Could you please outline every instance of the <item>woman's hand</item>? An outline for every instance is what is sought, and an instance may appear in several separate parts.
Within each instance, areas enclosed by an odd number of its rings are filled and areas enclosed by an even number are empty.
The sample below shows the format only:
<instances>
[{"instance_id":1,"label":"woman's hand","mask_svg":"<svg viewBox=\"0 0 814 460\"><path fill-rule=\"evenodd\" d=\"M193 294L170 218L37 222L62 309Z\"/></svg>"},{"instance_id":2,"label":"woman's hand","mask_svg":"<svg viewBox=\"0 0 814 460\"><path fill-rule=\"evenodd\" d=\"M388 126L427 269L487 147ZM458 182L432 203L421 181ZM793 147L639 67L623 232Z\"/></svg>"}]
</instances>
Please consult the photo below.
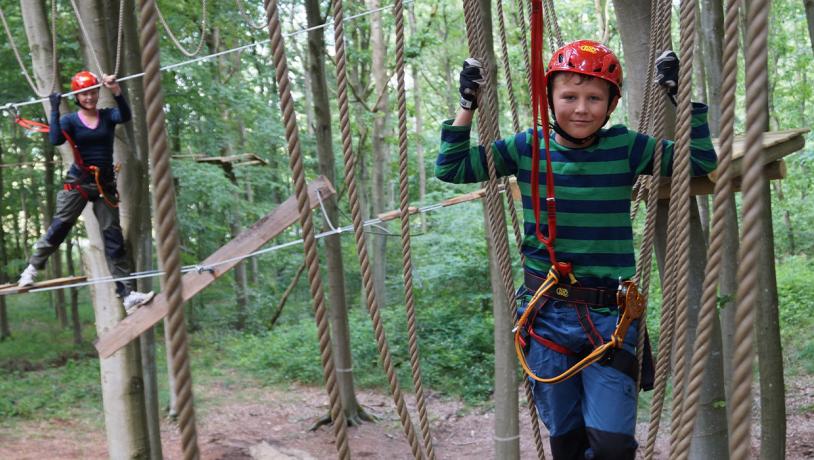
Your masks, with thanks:
<instances>
[{"instance_id":1,"label":"woman's hand","mask_svg":"<svg viewBox=\"0 0 814 460\"><path fill-rule=\"evenodd\" d=\"M102 82L103 86L107 88L111 91L114 96L118 96L121 95L121 89L116 79L116 75L112 75L102 74Z\"/></svg>"}]
</instances>

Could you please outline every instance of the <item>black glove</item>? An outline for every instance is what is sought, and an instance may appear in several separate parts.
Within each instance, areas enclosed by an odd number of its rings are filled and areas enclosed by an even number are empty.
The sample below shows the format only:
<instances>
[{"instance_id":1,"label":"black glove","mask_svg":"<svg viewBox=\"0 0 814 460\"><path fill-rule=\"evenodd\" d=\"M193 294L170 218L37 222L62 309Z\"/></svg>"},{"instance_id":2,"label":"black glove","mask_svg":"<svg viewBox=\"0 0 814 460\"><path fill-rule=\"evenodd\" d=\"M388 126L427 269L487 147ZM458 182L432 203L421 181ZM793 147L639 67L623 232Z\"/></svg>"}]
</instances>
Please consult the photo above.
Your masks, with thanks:
<instances>
[{"instance_id":1,"label":"black glove","mask_svg":"<svg viewBox=\"0 0 814 460\"><path fill-rule=\"evenodd\" d=\"M477 107L477 98L480 86L485 82L483 75L481 63L476 59L470 57L465 60L459 78L460 85L459 89L461 97L460 102L461 107L468 110L475 110Z\"/></svg>"},{"instance_id":2,"label":"black glove","mask_svg":"<svg viewBox=\"0 0 814 460\"><path fill-rule=\"evenodd\" d=\"M62 95L58 92L54 92L49 95L49 98L52 112L59 112L59 109L61 101Z\"/></svg>"},{"instance_id":3,"label":"black glove","mask_svg":"<svg viewBox=\"0 0 814 460\"><path fill-rule=\"evenodd\" d=\"M675 97L677 93L677 89L679 70L679 60L676 54L671 50L666 50L655 60L656 72L656 82L667 89L667 93L674 105L676 104Z\"/></svg>"}]
</instances>

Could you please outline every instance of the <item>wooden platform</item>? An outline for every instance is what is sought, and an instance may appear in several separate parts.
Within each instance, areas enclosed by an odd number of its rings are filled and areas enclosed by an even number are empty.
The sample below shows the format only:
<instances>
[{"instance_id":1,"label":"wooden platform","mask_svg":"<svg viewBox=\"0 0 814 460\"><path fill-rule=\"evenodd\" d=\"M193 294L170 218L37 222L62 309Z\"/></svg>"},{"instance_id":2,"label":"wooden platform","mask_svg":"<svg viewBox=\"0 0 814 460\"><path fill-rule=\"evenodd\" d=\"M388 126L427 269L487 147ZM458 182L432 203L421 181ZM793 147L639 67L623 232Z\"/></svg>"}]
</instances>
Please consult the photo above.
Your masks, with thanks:
<instances>
[{"instance_id":1,"label":"wooden platform","mask_svg":"<svg viewBox=\"0 0 814 460\"><path fill-rule=\"evenodd\" d=\"M7 295L25 293L37 289L63 286L75 283L83 282L87 280L87 276L81 276L65 277L37 282L30 286L24 287L18 287L17 284L8 284L0 285L0 295Z\"/></svg>"},{"instance_id":2,"label":"wooden platform","mask_svg":"<svg viewBox=\"0 0 814 460\"><path fill-rule=\"evenodd\" d=\"M182 278L182 299L186 302L239 263L239 259L223 263L219 262L250 254L280 234L287 228L300 220L296 197L292 196L277 208L216 251L200 264L203 267L211 266L211 270L207 270L185 273ZM168 314L167 296L161 292L148 304L139 308L108 331L96 341L95 346L101 357L106 358L138 337ZM336 193L333 187L324 176L320 176L307 186L312 210L319 206L318 192L323 199Z\"/></svg>"}]
</instances>

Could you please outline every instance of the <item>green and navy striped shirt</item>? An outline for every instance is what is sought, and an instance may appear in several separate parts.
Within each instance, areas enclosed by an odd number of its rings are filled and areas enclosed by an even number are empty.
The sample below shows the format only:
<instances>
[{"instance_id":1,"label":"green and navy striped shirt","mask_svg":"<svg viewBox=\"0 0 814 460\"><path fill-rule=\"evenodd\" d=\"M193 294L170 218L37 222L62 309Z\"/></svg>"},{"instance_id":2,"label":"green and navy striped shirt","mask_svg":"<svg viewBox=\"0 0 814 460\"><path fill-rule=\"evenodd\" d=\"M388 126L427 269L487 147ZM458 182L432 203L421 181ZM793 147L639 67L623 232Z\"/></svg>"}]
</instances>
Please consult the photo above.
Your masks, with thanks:
<instances>
[{"instance_id":1,"label":"green and navy striped shirt","mask_svg":"<svg viewBox=\"0 0 814 460\"><path fill-rule=\"evenodd\" d=\"M633 131L621 124L599 131L598 141L586 148L569 148L561 146L552 137L550 145L555 187L557 228L555 247L558 260L572 262L575 275L582 286L616 287L619 278L630 279L635 273L635 266L632 225L630 211L632 187L638 175L652 173L655 138ZM544 277L551 265L546 246L536 238L531 192L532 129L493 143L493 155L498 176L515 175L522 195L524 230L522 251L525 256L525 270ZM488 180L488 173L484 147L470 145L470 126L453 126L448 119L442 125L440 151L436 161L435 174L441 180L454 183L472 183ZM691 172L693 176L705 175L715 169L717 162L707 123L707 105L693 104L691 127ZM541 231L548 236L545 200L546 171L544 145L541 139L539 184L540 188ZM662 175L669 176L672 172L673 142L663 141Z\"/></svg>"}]
</instances>

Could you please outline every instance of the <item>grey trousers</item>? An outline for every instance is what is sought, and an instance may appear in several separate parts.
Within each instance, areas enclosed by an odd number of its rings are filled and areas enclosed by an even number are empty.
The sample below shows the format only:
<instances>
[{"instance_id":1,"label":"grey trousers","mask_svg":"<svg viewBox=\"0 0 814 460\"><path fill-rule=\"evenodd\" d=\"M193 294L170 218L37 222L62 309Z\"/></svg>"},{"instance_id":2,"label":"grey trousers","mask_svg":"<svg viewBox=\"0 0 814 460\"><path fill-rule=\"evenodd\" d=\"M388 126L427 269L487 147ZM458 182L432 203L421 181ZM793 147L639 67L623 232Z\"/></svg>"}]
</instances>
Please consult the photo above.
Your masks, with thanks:
<instances>
[{"instance_id":1,"label":"grey trousers","mask_svg":"<svg viewBox=\"0 0 814 460\"><path fill-rule=\"evenodd\" d=\"M92 183L85 183L81 185L84 194L76 189L58 191L54 217L46 233L35 245L33 253L28 262L39 270L43 269L49 256L54 253L67 236L89 201L93 207L93 211L98 221L104 243L106 260L111 273L115 278L124 277L130 274L132 265L127 253L120 224L118 208L110 207L99 194L96 185ZM134 289L134 280L127 280L122 282L116 282L116 290L119 297L124 297ZM115 185L111 185L108 189L115 190ZM107 197L112 200L112 192Z\"/></svg>"}]
</instances>

